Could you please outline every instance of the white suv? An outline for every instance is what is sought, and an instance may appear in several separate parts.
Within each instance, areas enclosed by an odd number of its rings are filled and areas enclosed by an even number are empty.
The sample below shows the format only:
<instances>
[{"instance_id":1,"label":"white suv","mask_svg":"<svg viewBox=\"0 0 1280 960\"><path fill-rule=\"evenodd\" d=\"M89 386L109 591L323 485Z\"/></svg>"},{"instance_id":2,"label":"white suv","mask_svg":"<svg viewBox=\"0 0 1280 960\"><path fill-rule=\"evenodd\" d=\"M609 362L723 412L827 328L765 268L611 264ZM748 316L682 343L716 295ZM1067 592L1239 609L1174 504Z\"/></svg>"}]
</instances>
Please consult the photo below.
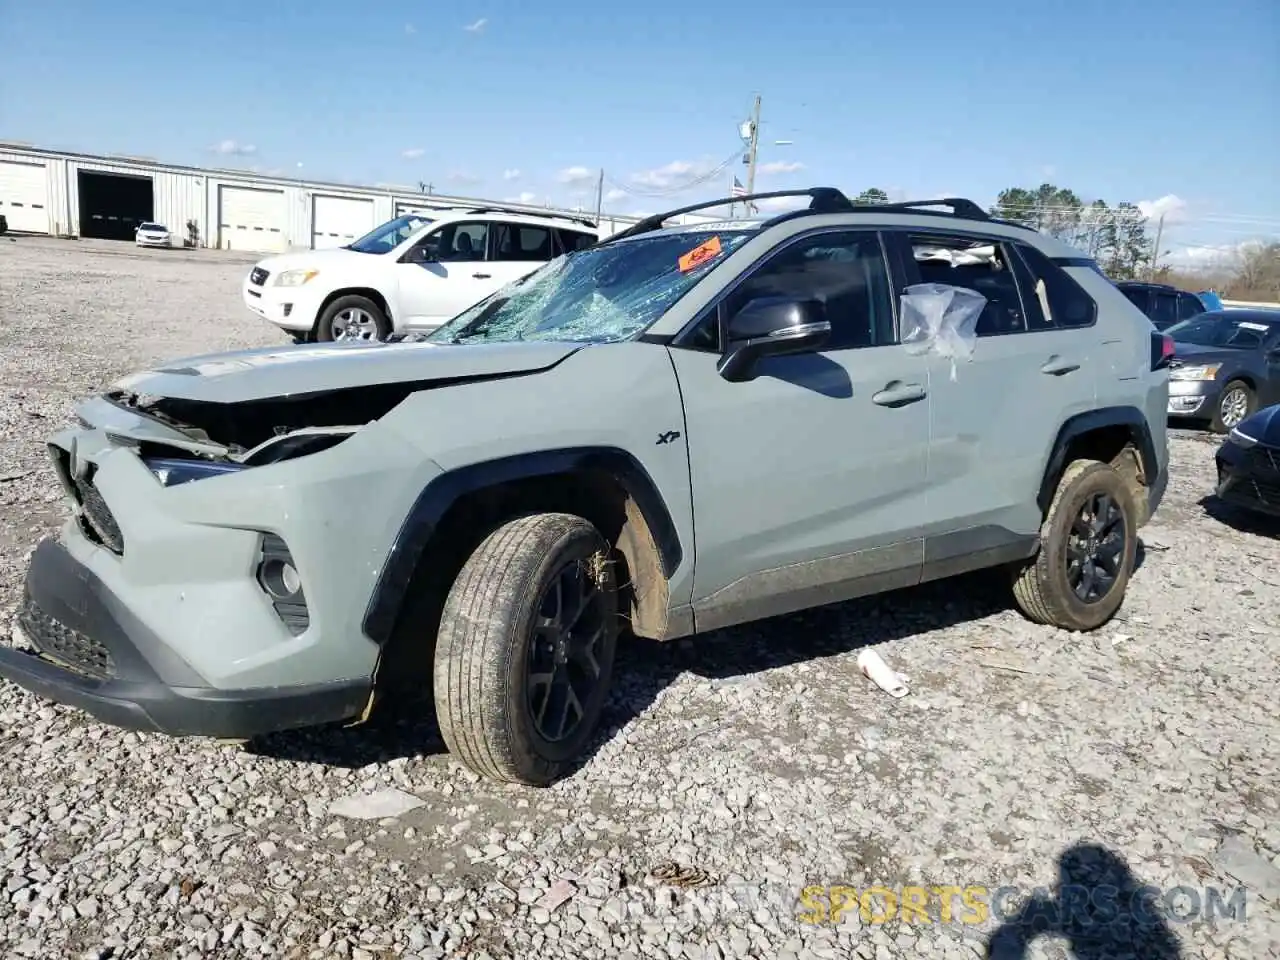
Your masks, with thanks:
<instances>
[{"instance_id":1,"label":"white suv","mask_svg":"<svg viewBox=\"0 0 1280 960\"><path fill-rule=\"evenodd\" d=\"M348 246L274 256L256 264L243 282L243 299L250 310L293 334L296 341L385 340L391 335L433 330L503 286L526 275L557 256L595 244L600 238L595 224L566 216L523 213L492 207L411 213L387 222Z\"/></svg>"}]
</instances>

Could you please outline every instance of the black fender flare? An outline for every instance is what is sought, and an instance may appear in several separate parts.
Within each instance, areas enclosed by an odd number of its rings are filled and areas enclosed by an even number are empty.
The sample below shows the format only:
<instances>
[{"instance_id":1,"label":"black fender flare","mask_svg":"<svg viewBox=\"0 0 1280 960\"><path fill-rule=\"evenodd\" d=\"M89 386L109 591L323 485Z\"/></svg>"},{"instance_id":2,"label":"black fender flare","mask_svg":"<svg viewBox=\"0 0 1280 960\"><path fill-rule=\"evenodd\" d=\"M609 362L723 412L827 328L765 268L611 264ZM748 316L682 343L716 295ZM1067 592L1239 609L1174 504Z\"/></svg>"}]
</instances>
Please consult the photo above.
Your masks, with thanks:
<instances>
[{"instance_id":1,"label":"black fender flare","mask_svg":"<svg viewBox=\"0 0 1280 960\"><path fill-rule=\"evenodd\" d=\"M1160 465L1148 421L1142 409L1131 406L1102 407L1075 415L1066 420L1060 428L1046 464L1037 501L1042 512L1047 510L1053 498L1058 480L1066 466L1066 457L1072 441L1095 430L1117 426L1127 428L1137 447L1148 487L1156 487L1159 482Z\"/></svg>"},{"instance_id":2,"label":"black fender flare","mask_svg":"<svg viewBox=\"0 0 1280 960\"><path fill-rule=\"evenodd\" d=\"M663 573L669 580L683 559L682 547L672 516L651 475L631 453L616 447L574 447L532 452L473 463L444 473L433 479L422 489L404 520L384 564L367 605L363 623L364 633L381 648L389 641L415 569L442 518L459 499L468 494L507 482L569 472L602 471L615 477L635 503L649 527L659 552Z\"/></svg>"}]
</instances>

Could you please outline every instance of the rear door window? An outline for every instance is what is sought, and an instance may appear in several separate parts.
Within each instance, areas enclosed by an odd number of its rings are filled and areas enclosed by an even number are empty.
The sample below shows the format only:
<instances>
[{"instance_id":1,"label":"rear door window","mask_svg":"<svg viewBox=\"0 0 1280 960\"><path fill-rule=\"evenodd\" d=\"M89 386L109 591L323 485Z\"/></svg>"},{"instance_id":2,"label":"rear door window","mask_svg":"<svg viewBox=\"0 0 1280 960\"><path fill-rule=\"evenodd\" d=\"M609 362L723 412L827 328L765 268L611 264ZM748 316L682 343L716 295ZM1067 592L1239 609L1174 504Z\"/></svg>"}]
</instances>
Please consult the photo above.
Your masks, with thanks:
<instances>
[{"instance_id":1,"label":"rear door window","mask_svg":"<svg viewBox=\"0 0 1280 960\"><path fill-rule=\"evenodd\" d=\"M1096 321L1097 307L1092 297L1064 270L1053 263L1040 250L1027 244L1018 244L1017 249L1028 269L1031 282L1029 299L1036 300L1047 327L1060 328L1075 328L1091 326Z\"/></svg>"},{"instance_id":2,"label":"rear door window","mask_svg":"<svg viewBox=\"0 0 1280 960\"><path fill-rule=\"evenodd\" d=\"M982 294L988 300L975 330L980 337L1025 332L1030 327L1013 267L1014 257L1009 245L995 238L955 237L913 232L907 238L921 283L935 283L967 288Z\"/></svg>"}]
</instances>

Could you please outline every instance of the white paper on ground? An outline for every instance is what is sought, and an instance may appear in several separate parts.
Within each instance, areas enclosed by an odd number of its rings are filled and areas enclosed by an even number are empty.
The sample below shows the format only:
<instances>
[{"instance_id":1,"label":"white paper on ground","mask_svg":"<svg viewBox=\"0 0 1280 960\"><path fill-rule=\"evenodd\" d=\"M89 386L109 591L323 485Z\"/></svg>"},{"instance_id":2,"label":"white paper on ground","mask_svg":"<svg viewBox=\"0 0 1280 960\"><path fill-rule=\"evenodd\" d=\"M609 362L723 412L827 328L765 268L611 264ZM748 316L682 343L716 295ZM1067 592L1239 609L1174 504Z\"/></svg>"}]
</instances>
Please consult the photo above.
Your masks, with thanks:
<instances>
[{"instance_id":1,"label":"white paper on ground","mask_svg":"<svg viewBox=\"0 0 1280 960\"><path fill-rule=\"evenodd\" d=\"M892 670L878 654L871 650L863 650L858 657L857 663L861 672L892 697L899 698L906 696L910 690L902 681L902 677Z\"/></svg>"}]
</instances>

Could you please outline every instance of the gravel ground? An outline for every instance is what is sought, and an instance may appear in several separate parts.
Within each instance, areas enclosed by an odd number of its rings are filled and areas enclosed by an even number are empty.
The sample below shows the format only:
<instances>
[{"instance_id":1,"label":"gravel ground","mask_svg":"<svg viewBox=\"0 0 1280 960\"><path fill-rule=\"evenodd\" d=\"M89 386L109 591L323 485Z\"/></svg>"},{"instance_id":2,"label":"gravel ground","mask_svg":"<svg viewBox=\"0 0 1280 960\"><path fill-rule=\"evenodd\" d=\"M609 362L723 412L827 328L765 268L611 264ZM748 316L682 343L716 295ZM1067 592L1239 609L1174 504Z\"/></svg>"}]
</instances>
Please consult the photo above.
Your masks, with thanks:
<instances>
[{"instance_id":1,"label":"gravel ground","mask_svg":"<svg viewBox=\"0 0 1280 960\"><path fill-rule=\"evenodd\" d=\"M1144 533L1145 553L1118 621L1086 639L1028 624L979 576L737 629L692 643L626 648L603 735L583 769L542 792L483 783L447 756L428 725L387 717L368 729L293 735L246 747L134 734L102 726L4 684L0 691L0 941L11 957L289 957L860 958L981 956L1010 905L986 918L956 908L928 923L863 917L855 904L835 924L819 907L871 887L1015 887L1020 895L1062 896L1055 884L1185 887L1178 920L1113 926L1110 953L1072 924L1060 924L1026 946L1012 920L995 939L1019 957L1104 957L1259 957L1280 955L1280 726L1276 706L1280 643L1280 544L1276 528L1252 525L1203 501L1212 484L1211 442L1192 433L1173 438L1173 476L1165 506ZM41 446L75 398L140 365L227 347L285 342L239 304L243 258L100 243L2 239L0 255L0 623L14 612L28 552L64 512ZM856 655L868 643L910 679L911 694L892 700L858 675ZM1244 919L1192 917L1188 897L1215 886L1229 895L1247 882ZM649 876L662 861L679 863L693 889ZM848 888L797 901L804 885Z\"/></svg>"}]
</instances>

